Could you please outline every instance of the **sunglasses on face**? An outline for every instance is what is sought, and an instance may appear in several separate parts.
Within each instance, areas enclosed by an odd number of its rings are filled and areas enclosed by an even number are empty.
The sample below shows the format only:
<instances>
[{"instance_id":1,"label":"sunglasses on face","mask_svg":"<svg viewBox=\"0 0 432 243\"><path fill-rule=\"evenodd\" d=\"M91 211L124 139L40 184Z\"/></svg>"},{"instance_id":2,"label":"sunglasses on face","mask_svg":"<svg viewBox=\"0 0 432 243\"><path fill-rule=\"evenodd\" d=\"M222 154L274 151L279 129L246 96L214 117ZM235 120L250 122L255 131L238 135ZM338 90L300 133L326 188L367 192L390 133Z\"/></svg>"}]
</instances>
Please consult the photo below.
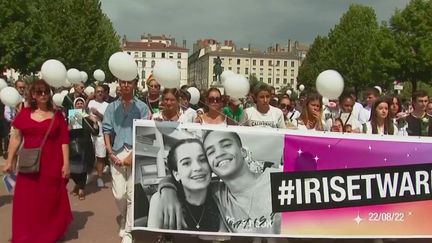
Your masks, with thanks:
<instances>
[{"instance_id":1,"label":"sunglasses on face","mask_svg":"<svg viewBox=\"0 0 432 243\"><path fill-rule=\"evenodd\" d=\"M51 92L44 90L35 90L34 93L39 96L46 95L47 95Z\"/></svg>"},{"instance_id":2,"label":"sunglasses on face","mask_svg":"<svg viewBox=\"0 0 432 243\"><path fill-rule=\"evenodd\" d=\"M208 102L211 103L220 103L222 101L221 97L208 97Z\"/></svg>"},{"instance_id":3,"label":"sunglasses on face","mask_svg":"<svg viewBox=\"0 0 432 243\"><path fill-rule=\"evenodd\" d=\"M280 104L279 107L281 109L287 109L291 106L288 104Z\"/></svg>"}]
</instances>

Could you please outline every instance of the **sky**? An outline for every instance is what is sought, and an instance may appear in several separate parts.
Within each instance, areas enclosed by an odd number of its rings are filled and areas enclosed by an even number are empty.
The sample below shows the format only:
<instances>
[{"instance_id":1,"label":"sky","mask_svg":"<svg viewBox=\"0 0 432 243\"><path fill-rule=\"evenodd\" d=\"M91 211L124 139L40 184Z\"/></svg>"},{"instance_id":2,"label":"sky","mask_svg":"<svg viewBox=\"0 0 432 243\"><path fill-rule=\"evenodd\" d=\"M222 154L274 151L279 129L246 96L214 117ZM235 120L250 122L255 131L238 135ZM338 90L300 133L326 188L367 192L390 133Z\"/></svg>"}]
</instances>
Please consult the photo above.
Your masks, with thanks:
<instances>
[{"instance_id":1,"label":"sky","mask_svg":"<svg viewBox=\"0 0 432 243\"><path fill-rule=\"evenodd\" d=\"M302 43L311 44L317 35L327 35L330 29L336 25L341 17L348 9L350 4L356 3L372 7L375 11L378 21L387 20L391 17L396 9L403 9L410 0L120 0L101 0L103 10L111 20L117 32L120 36L126 35L129 41L139 40L142 33L150 33L154 35L170 35L176 38L176 42L181 45L183 39L187 40L187 48L192 49L192 44L199 39L211 38L223 43L224 40L232 40L239 47L247 47L249 43L254 47L264 50L268 47L278 43L286 45L289 39L298 41Z\"/></svg>"}]
</instances>

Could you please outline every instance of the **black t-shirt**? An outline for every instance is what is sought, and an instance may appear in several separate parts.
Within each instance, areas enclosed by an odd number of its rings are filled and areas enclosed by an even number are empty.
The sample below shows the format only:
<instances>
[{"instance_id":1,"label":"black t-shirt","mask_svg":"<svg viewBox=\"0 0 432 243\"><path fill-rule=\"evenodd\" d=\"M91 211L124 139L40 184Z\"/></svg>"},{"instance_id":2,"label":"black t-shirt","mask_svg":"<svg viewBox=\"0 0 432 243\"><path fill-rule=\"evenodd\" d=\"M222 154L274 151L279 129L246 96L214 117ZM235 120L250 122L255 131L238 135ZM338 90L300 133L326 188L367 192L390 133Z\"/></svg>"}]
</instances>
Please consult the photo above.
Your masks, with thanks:
<instances>
[{"instance_id":1,"label":"black t-shirt","mask_svg":"<svg viewBox=\"0 0 432 243\"><path fill-rule=\"evenodd\" d=\"M420 118L414 117L411 113L406 119L408 125L407 130L409 136L432 136L432 117L426 115L422 118ZM423 134L422 132L423 129Z\"/></svg>"},{"instance_id":2,"label":"black t-shirt","mask_svg":"<svg viewBox=\"0 0 432 243\"><path fill-rule=\"evenodd\" d=\"M204 204L199 206L193 205L184 200L183 203L183 214L188 228L184 230L199 231L218 232L220 227L220 216L218 208L212 196L208 195Z\"/></svg>"}]
</instances>

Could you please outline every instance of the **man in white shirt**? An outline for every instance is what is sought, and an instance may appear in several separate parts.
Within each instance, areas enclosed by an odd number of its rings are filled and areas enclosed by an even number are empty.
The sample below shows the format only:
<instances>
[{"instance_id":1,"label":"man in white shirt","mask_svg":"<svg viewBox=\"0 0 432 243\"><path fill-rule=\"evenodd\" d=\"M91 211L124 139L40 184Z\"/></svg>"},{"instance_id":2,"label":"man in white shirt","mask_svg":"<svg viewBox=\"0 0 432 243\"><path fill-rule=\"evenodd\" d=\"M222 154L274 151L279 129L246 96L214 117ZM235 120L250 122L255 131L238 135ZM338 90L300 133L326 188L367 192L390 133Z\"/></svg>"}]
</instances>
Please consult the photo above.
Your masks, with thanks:
<instances>
[{"instance_id":1,"label":"man in white shirt","mask_svg":"<svg viewBox=\"0 0 432 243\"><path fill-rule=\"evenodd\" d=\"M379 96L379 90L375 88L370 88L366 90L366 98L367 106L362 109L359 115L359 120L361 124L364 124L370 120L371 108L372 108L374 103Z\"/></svg>"},{"instance_id":2,"label":"man in white shirt","mask_svg":"<svg viewBox=\"0 0 432 243\"><path fill-rule=\"evenodd\" d=\"M240 125L251 126L265 127L278 128L286 128L284 119L283 114L281 110L270 105L271 93L271 87L265 84L257 85L254 91L256 105L245 109L242 116L240 120Z\"/></svg>"},{"instance_id":3,"label":"man in white shirt","mask_svg":"<svg viewBox=\"0 0 432 243\"><path fill-rule=\"evenodd\" d=\"M101 128L99 134L94 137L94 142L96 158L96 170L98 178L97 181L97 187L104 187L104 183L102 179L105 157L106 159L106 150L103 133ZM108 103L104 101L104 89L101 85L97 85L95 91L95 99L91 100L88 104L88 108L92 114L97 117L98 124L100 128L102 127L103 116L108 105Z\"/></svg>"}]
</instances>

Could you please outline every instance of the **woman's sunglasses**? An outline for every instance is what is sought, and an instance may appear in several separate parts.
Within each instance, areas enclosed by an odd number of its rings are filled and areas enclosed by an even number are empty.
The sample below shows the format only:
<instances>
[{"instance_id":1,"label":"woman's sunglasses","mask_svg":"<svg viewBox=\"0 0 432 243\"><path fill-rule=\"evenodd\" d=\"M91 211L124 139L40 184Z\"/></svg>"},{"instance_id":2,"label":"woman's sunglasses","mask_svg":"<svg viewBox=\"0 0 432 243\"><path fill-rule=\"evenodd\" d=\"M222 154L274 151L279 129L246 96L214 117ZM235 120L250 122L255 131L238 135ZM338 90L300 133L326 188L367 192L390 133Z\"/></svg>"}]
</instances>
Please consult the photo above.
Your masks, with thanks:
<instances>
[{"instance_id":1,"label":"woman's sunglasses","mask_svg":"<svg viewBox=\"0 0 432 243\"><path fill-rule=\"evenodd\" d=\"M221 97L208 97L208 103L221 103L222 101Z\"/></svg>"},{"instance_id":2,"label":"woman's sunglasses","mask_svg":"<svg viewBox=\"0 0 432 243\"><path fill-rule=\"evenodd\" d=\"M34 92L35 94L40 96L43 95L48 95L51 93L49 91L43 90L35 90Z\"/></svg>"}]
</instances>

